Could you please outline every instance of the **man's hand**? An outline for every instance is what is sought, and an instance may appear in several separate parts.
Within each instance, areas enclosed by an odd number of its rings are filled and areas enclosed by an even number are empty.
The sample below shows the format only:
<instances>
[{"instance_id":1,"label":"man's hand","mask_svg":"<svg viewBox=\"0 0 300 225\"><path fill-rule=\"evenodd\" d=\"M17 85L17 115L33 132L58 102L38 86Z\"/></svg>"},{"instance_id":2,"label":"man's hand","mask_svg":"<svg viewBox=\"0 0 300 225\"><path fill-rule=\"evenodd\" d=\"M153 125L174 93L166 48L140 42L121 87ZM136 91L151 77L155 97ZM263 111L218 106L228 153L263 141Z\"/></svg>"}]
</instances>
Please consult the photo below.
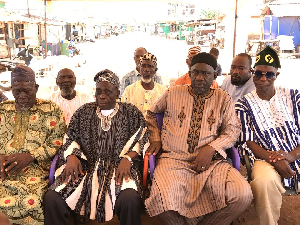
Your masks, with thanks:
<instances>
[{"instance_id":1,"label":"man's hand","mask_svg":"<svg viewBox=\"0 0 300 225\"><path fill-rule=\"evenodd\" d=\"M31 155L30 153L17 153L15 154L14 154L7 156L7 159L4 165L6 167L5 172L8 175L15 175L18 173L32 162L34 161L34 159Z\"/></svg>"},{"instance_id":2,"label":"man's hand","mask_svg":"<svg viewBox=\"0 0 300 225\"><path fill-rule=\"evenodd\" d=\"M154 141L156 142L152 142L146 151L146 154L149 155L157 155L161 149L162 147L162 142L160 141Z\"/></svg>"},{"instance_id":3,"label":"man's hand","mask_svg":"<svg viewBox=\"0 0 300 225\"><path fill-rule=\"evenodd\" d=\"M286 152L282 150L278 150L280 151L268 151L270 154L269 159L271 164L272 162L274 163L280 160L287 160L288 163L294 162L296 159L296 158L293 153L294 152Z\"/></svg>"},{"instance_id":4,"label":"man's hand","mask_svg":"<svg viewBox=\"0 0 300 225\"><path fill-rule=\"evenodd\" d=\"M193 169L199 173L204 171L208 169L211 163L213 157L215 153L215 149L208 145L204 147L203 147L198 154L196 158L192 163L193 165Z\"/></svg>"},{"instance_id":5,"label":"man's hand","mask_svg":"<svg viewBox=\"0 0 300 225\"><path fill-rule=\"evenodd\" d=\"M5 155L0 155L0 159L1 171L0 170L1 176L1 180L3 181L4 180L6 176L5 172L4 168L5 170L4 166L6 161L8 157Z\"/></svg>"},{"instance_id":6,"label":"man's hand","mask_svg":"<svg viewBox=\"0 0 300 225\"><path fill-rule=\"evenodd\" d=\"M124 177L126 181L127 183L130 179L132 179L130 170L131 168L131 164L128 159L124 158L120 161L120 163L117 169L115 180L117 185L121 185Z\"/></svg>"},{"instance_id":7,"label":"man's hand","mask_svg":"<svg viewBox=\"0 0 300 225\"><path fill-rule=\"evenodd\" d=\"M271 163L279 174L284 178L290 178L294 176L296 172L291 169L288 162L285 160L280 160L274 163Z\"/></svg>"},{"instance_id":8,"label":"man's hand","mask_svg":"<svg viewBox=\"0 0 300 225\"><path fill-rule=\"evenodd\" d=\"M82 166L80 161L75 155L71 155L67 157L67 161L66 166L63 172L62 176L62 180L63 180L65 184L67 184L69 180L70 175L71 176L71 180L73 184L78 181L78 176L79 174L84 175L83 171L82 170Z\"/></svg>"}]
</instances>

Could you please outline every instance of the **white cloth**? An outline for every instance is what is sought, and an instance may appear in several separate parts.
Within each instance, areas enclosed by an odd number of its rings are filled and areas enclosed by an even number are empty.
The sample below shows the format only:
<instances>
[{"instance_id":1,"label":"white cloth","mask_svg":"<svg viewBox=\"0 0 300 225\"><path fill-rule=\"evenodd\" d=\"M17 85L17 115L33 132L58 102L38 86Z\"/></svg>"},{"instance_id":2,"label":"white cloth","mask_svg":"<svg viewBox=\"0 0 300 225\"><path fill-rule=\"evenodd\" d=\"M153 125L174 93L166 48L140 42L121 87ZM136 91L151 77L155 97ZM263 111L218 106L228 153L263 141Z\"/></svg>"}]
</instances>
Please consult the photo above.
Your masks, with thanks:
<instances>
[{"instance_id":1,"label":"white cloth","mask_svg":"<svg viewBox=\"0 0 300 225\"><path fill-rule=\"evenodd\" d=\"M77 91L76 92L76 97L70 100L63 98L60 91L58 91L53 93L52 93L48 99L49 100L53 101L61 108L64 113L65 121L68 126L70 122L72 116L79 107L85 104L90 102L94 102L94 100L93 96L88 95L84 93Z\"/></svg>"},{"instance_id":2,"label":"white cloth","mask_svg":"<svg viewBox=\"0 0 300 225\"><path fill-rule=\"evenodd\" d=\"M220 88L228 93L232 98L234 103L237 102L238 99L243 97L245 95L255 90L255 86L253 82L253 78L252 77L243 85L236 86L231 83L231 74L224 79L224 80Z\"/></svg>"}]
</instances>

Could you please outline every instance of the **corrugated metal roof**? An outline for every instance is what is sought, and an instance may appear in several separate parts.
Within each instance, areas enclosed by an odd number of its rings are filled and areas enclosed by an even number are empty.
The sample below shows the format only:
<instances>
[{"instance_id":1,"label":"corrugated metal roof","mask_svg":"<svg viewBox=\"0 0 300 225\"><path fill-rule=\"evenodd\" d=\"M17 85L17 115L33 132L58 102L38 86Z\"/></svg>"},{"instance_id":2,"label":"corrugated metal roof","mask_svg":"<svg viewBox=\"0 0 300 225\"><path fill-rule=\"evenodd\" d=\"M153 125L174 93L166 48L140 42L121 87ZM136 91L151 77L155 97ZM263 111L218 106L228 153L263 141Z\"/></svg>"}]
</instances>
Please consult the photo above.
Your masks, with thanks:
<instances>
[{"instance_id":1,"label":"corrugated metal roof","mask_svg":"<svg viewBox=\"0 0 300 225\"><path fill-rule=\"evenodd\" d=\"M300 1L279 1L275 2L268 4L274 16L280 17L291 16L300 16Z\"/></svg>"}]
</instances>

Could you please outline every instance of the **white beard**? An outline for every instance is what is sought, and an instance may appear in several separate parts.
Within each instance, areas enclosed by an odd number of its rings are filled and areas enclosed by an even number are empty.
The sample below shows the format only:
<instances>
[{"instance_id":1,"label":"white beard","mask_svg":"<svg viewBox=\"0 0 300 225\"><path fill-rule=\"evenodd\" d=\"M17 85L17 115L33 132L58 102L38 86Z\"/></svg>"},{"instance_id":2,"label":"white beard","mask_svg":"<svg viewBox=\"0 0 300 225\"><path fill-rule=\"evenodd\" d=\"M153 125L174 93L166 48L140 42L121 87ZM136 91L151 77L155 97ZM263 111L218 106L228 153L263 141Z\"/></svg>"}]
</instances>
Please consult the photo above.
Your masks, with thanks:
<instances>
[{"instance_id":1,"label":"white beard","mask_svg":"<svg viewBox=\"0 0 300 225\"><path fill-rule=\"evenodd\" d=\"M145 80L142 76L141 78L142 82L147 83L147 84L151 82L152 80L152 78L146 79Z\"/></svg>"}]
</instances>

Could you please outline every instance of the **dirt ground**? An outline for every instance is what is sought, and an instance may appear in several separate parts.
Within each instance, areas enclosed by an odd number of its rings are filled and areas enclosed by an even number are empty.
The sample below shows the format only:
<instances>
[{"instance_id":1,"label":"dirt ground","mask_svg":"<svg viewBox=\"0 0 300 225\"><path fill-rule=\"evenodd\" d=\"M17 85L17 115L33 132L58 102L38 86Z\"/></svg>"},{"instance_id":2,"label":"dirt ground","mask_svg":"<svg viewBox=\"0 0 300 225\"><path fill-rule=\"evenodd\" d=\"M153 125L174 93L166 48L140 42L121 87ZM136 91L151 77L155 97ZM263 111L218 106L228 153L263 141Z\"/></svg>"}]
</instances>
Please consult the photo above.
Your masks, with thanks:
<instances>
[{"instance_id":1,"label":"dirt ground","mask_svg":"<svg viewBox=\"0 0 300 225\"><path fill-rule=\"evenodd\" d=\"M279 225L300 225L300 215L299 211L300 207L300 195L284 195L283 197L283 201L281 209L281 214L279 222ZM247 208L245 212L240 215L233 223L235 225L259 225L259 220L257 215L255 211L253 201L252 204ZM161 223L155 218L150 218L147 214L143 214L142 217L142 225L160 225ZM104 224L107 225L118 225L119 223L117 216L113 216L115 217L110 221ZM245 175L246 171L244 167L242 165L241 172L244 176ZM90 221L92 222L87 223L87 225L94 225L99 224L94 221Z\"/></svg>"}]
</instances>

